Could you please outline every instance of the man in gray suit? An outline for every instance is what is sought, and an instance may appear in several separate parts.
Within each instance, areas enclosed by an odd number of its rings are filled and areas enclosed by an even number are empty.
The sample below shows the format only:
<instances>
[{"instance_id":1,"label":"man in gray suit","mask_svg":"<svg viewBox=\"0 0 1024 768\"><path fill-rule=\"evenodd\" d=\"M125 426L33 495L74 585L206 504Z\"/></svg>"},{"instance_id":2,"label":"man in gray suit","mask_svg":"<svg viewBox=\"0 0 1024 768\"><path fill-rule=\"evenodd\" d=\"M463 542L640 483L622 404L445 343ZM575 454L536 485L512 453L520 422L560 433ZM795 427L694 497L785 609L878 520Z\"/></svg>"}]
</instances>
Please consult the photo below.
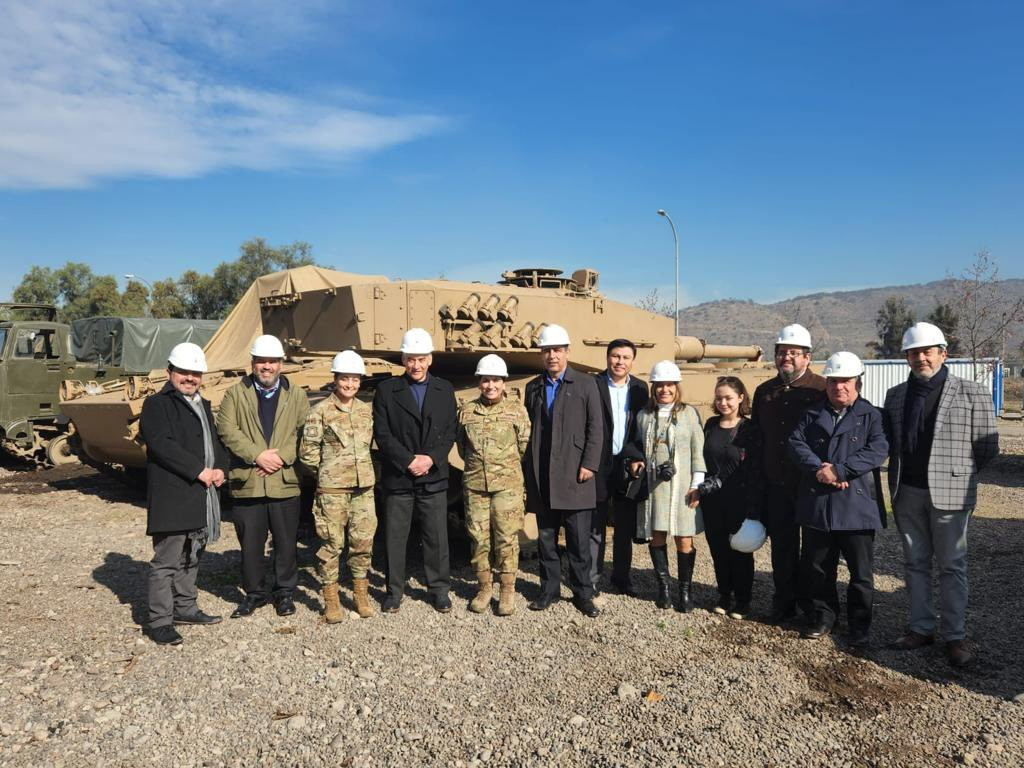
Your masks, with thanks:
<instances>
[{"instance_id":1,"label":"man in gray suit","mask_svg":"<svg viewBox=\"0 0 1024 768\"><path fill-rule=\"evenodd\" d=\"M991 395L982 385L952 375L945 365L947 343L939 327L921 321L907 329L902 344L912 371L908 381L888 390L882 416L890 450L888 477L895 519L903 541L906 580L910 601L909 631L890 645L896 649L913 650L933 643L936 623L932 602L931 562L934 555L939 569L940 610L939 637L945 644L945 653L952 667L965 667L973 658L964 642L967 601L966 533L969 517L976 504L978 472L998 453L998 438Z\"/></svg>"},{"instance_id":2,"label":"man in gray suit","mask_svg":"<svg viewBox=\"0 0 1024 768\"><path fill-rule=\"evenodd\" d=\"M558 530L564 525L574 606L590 619L600 615L593 602L594 588L590 572L590 543L591 519L596 503L596 473L602 462L603 434L602 407L595 377L574 371L568 364L569 336L563 327L552 324L542 330L539 341L545 372L528 383L525 390L525 404L533 425L524 461L528 508L537 515L541 595L528 606L532 610L545 610L558 599L561 580L560 560L558 550Z\"/></svg>"}]
</instances>

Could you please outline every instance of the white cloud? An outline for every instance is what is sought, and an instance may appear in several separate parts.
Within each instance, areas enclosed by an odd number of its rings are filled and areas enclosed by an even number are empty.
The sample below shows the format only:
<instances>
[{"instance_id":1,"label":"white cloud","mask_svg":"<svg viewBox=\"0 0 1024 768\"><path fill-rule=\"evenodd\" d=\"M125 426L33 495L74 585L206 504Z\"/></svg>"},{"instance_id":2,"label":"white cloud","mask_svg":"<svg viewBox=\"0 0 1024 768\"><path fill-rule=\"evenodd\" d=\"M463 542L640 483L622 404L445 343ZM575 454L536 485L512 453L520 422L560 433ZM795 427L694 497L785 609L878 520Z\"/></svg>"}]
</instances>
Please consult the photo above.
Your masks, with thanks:
<instances>
[{"instance_id":1,"label":"white cloud","mask_svg":"<svg viewBox=\"0 0 1024 768\"><path fill-rule=\"evenodd\" d=\"M317 22L317 4L175 0L115 0L69 3L58 0L7 0L0 7L0 187L79 188L107 178L149 176L177 178L191 177L226 168L267 169L338 163L439 131L448 121L435 114L386 114L368 110L369 97L345 83L332 86L332 98L268 90L227 79L213 64L301 45Z\"/></svg>"}]
</instances>

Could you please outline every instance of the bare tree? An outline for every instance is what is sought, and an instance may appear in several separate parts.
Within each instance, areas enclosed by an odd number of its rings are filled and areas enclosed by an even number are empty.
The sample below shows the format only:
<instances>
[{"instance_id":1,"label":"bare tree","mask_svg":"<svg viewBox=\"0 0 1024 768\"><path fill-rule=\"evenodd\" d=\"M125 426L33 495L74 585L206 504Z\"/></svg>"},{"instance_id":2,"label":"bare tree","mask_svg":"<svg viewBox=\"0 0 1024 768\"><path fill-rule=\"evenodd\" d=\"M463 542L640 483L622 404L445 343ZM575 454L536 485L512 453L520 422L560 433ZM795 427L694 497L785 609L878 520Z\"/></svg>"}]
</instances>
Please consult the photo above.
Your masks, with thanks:
<instances>
[{"instance_id":1,"label":"bare tree","mask_svg":"<svg viewBox=\"0 0 1024 768\"><path fill-rule=\"evenodd\" d=\"M655 288L635 302L635 306L643 310L656 314L673 317L674 313L674 307L661 299L657 288Z\"/></svg>"},{"instance_id":2,"label":"bare tree","mask_svg":"<svg viewBox=\"0 0 1024 768\"><path fill-rule=\"evenodd\" d=\"M972 358L975 378L978 374L978 358L1002 354L1007 331L1024 320L1024 297L1015 298L1008 295L1000 282L997 260L987 251L980 251L959 278L954 278L950 304L958 318L957 331L962 348Z\"/></svg>"}]
</instances>

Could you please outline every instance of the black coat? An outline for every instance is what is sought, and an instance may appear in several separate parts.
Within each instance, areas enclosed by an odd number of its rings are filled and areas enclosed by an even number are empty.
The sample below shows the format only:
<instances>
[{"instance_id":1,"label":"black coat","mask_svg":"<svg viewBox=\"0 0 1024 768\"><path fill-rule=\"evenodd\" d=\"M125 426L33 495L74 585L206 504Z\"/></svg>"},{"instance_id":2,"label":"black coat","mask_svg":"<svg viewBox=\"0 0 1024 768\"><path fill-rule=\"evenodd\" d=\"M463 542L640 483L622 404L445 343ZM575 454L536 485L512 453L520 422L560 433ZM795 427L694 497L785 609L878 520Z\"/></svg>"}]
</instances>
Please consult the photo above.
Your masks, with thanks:
<instances>
[{"instance_id":1,"label":"black coat","mask_svg":"<svg viewBox=\"0 0 1024 768\"><path fill-rule=\"evenodd\" d=\"M621 460L617 463L611 453L612 447L612 435L614 424L606 371L595 375L603 413L603 431L604 449L598 473L596 491L598 502L603 501L624 488L625 479L621 469ZM649 398L648 384L634 376L630 376L628 384L626 429L623 445L623 455L628 444L635 439L636 421L637 414L646 406Z\"/></svg>"},{"instance_id":2,"label":"black coat","mask_svg":"<svg viewBox=\"0 0 1024 768\"><path fill-rule=\"evenodd\" d=\"M524 401L532 423L530 440L524 460L524 471L529 509L534 512L546 508L568 510L593 509L596 505L596 476L583 483L578 482L578 471L582 466L596 472L601 465L603 446L603 417L595 378L567 367L555 398L551 418L551 448L548 480L550 492L548 500L543 498L541 477L545 464L541 452L544 412L546 406L545 373L533 379L526 385Z\"/></svg>"},{"instance_id":3,"label":"black coat","mask_svg":"<svg viewBox=\"0 0 1024 768\"><path fill-rule=\"evenodd\" d=\"M422 415L410 387L407 377L403 375L382 381L377 387L373 402L373 434L380 454L382 471L381 484L384 491L411 491L417 486L431 493L447 489L449 474L449 454L455 440L457 428L456 402L452 385L448 381L429 375ZM406 470L416 454L428 455L434 463L427 475L421 478L414 477Z\"/></svg>"},{"instance_id":4,"label":"black coat","mask_svg":"<svg viewBox=\"0 0 1024 768\"><path fill-rule=\"evenodd\" d=\"M196 478L205 469L203 432L200 418L168 382L161 391L144 401L140 421L140 434L147 448L147 535L195 530L206 526L206 487ZM212 433L216 467L227 473L229 463L228 454L219 437L208 399L201 399Z\"/></svg>"}]
</instances>

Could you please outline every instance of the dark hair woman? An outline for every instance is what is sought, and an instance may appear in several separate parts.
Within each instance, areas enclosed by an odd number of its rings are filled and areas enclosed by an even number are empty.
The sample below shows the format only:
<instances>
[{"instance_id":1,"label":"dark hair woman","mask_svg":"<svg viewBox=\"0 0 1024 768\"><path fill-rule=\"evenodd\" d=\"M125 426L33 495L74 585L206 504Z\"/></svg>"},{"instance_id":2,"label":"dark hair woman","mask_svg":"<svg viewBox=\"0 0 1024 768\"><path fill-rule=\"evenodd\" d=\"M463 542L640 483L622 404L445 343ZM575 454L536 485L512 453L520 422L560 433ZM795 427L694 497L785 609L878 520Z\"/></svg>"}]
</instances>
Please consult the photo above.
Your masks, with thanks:
<instances>
[{"instance_id":1,"label":"dark hair woman","mask_svg":"<svg viewBox=\"0 0 1024 768\"><path fill-rule=\"evenodd\" d=\"M753 554L735 551L730 547L729 537L739 529L745 518L753 516L750 509L756 505L761 443L758 427L748 418L750 411L750 398L742 381L733 375L718 378L712 407L717 415L709 419L704 429L703 459L707 469L707 476L690 495L700 500L707 542L713 562L720 597L713 612L739 619L749 615L754 571Z\"/></svg>"}]
</instances>

